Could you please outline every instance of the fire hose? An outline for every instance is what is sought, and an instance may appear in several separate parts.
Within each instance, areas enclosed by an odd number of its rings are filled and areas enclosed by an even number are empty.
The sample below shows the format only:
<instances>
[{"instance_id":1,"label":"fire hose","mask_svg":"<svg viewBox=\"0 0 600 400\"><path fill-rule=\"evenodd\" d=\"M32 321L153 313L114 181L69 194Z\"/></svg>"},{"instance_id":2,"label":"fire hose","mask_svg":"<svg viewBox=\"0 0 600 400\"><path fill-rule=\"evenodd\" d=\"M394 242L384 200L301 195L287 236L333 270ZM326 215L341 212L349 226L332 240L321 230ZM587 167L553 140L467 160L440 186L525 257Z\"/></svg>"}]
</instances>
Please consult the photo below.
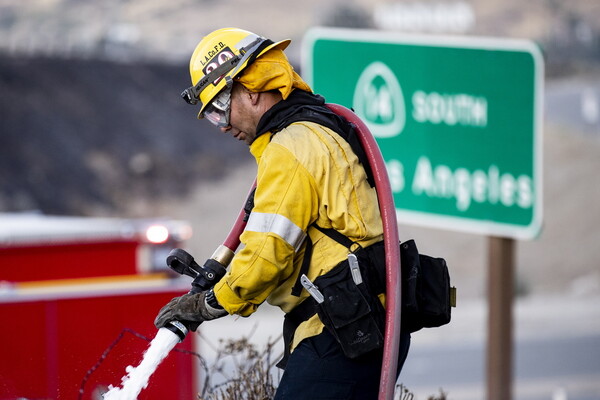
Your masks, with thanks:
<instances>
[{"instance_id":1,"label":"fire hose","mask_svg":"<svg viewBox=\"0 0 600 400\"><path fill-rule=\"evenodd\" d=\"M391 400L394 395L398 358L400 334L401 306L401 275L398 231L395 207L391 188L384 161L378 146L372 134L362 120L348 108L335 104L328 104L327 107L353 124L372 170L382 219L386 266L386 311L383 356L378 400ZM224 242L218 248L202 267L198 266L190 255L181 249L174 249L167 260L168 264L178 272L195 278L192 284L192 293L209 289L223 276L240 242L239 238L246 225L246 211L242 209ZM187 329L178 325L176 320L172 327L166 327L183 339L187 333ZM250 191L255 188L255 181Z\"/></svg>"},{"instance_id":2,"label":"fire hose","mask_svg":"<svg viewBox=\"0 0 600 400\"><path fill-rule=\"evenodd\" d=\"M373 173L378 198L380 213L382 218L386 266L386 319L384 341L383 357L379 390L379 400L391 400L394 395L398 358L400 334L401 306L401 266L396 213L392 192L384 161L376 141L366 125L358 116L348 108L335 104L329 104L328 107L337 114L343 117L354 125L360 141L365 152Z\"/></svg>"}]
</instances>

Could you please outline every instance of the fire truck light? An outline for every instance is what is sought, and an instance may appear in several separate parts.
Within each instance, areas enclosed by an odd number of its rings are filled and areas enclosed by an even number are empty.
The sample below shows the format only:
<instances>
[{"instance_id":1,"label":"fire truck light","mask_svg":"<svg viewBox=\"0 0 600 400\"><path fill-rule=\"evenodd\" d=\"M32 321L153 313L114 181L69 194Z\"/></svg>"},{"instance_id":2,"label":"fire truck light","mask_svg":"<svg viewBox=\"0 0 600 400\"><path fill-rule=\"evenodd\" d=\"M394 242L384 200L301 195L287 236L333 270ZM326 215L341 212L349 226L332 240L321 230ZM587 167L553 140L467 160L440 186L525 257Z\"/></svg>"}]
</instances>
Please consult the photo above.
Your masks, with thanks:
<instances>
[{"instance_id":1,"label":"fire truck light","mask_svg":"<svg viewBox=\"0 0 600 400\"><path fill-rule=\"evenodd\" d=\"M193 233L192 227L188 225L183 225L178 229L177 234L179 240L188 240L192 237Z\"/></svg>"},{"instance_id":2,"label":"fire truck light","mask_svg":"<svg viewBox=\"0 0 600 400\"><path fill-rule=\"evenodd\" d=\"M146 237L149 242L157 244L165 243L169 237L169 231L165 226L161 225L152 225L147 228L146 233Z\"/></svg>"}]
</instances>

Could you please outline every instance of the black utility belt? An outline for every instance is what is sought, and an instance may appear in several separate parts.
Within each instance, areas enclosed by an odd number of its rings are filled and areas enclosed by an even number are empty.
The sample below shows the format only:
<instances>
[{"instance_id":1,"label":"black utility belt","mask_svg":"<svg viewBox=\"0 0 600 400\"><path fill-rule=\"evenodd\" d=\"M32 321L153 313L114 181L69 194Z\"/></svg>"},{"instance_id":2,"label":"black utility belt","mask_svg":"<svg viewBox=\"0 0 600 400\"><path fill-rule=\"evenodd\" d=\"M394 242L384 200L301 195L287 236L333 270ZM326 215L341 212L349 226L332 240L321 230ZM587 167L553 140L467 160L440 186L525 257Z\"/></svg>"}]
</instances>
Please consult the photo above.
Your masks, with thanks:
<instances>
[{"instance_id":1,"label":"black utility belt","mask_svg":"<svg viewBox=\"0 0 600 400\"><path fill-rule=\"evenodd\" d=\"M358 246L358 250L349 253L348 258L336 265L332 270L310 282L306 276L300 277L302 285L311 295L285 316L283 337L286 351L284 358L278 365L283 368L289 355L289 348L296 328L317 313L322 322L340 344L346 356L355 358L382 347L385 324L385 311L377 295L385 292L386 273L384 243L379 242L366 248ZM400 244L400 249L402 272L402 317L401 326L403 331L413 332L425 327L436 327L447 324L450 320L450 308L455 305L455 289L450 287L448 268L444 259L419 254L415 242L410 240Z\"/></svg>"},{"instance_id":2,"label":"black utility belt","mask_svg":"<svg viewBox=\"0 0 600 400\"><path fill-rule=\"evenodd\" d=\"M360 248L356 251L349 253L348 258L339 263L330 271L316 278L314 282L310 282L306 276L301 277L302 285L311 295L291 311L285 315L283 337L287 356L277 365L283 368L287 360L290 345L296 328L303 322L318 314L321 321L336 339L341 346L346 356L350 358L355 358L374 350L382 347L385 317L385 311L377 295L385 291L385 284L379 278L373 267L370 254L379 251L383 254L383 241L366 248Z\"/></svg>"}]
</instances>

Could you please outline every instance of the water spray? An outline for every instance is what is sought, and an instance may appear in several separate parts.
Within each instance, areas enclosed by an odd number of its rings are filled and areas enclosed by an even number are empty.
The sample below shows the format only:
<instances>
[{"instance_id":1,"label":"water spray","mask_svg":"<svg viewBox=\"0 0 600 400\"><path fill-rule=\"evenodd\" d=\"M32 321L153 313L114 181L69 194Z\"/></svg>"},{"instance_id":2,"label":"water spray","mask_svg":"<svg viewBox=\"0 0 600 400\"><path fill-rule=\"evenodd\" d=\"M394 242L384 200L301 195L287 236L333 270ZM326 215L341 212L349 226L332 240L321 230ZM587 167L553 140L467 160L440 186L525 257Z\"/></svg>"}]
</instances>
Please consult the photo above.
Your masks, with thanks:
<instances>
[{"instance_id":1,"label":"water spray","mask_svg":"<svg viewBox=\"0 0 600 400\"><path fill-rule=\"evenodd\" d=\"M149 379L158 366L174 347L179 342L183 341L191 329L184 321L171 321L164 327L160 329L145 353L142 361L138 367L127 366L126 370L127 375L122 378L122 388L110 387L108 392L103 396L104 400L136 400L137 396L148 384ZM197 293L208 290L214 286L224 275L227 267L234 255L232 250L221 245L209 260L201 266L197 264L192 256L184 250L177 248L172 250L167 258L167 263L174 271L194 278L191 289L189 293Z\"/></svg>"},{"instance_id":2,"label":"water spray","mask_svg":"<svg viewBox=\"0 0 600 400\"><path fill-rule=\"evenodd\" d=\"M172 249L167 258L167 263L169 267L180 274L194 278L190 293L196 293L210 289L224 276L227 267L231 261L240 242L239 237L245 228L249 213L249 211L242 207L234 224L224 242L202 266L198 265L190 254L181 249ZM109 386L109 391L103 395L103 400L135 400L140 392L146 387L151 376L162 361L175 346L179 342L183 341L191 329L182 321L172 321L160 329L145 353L142 361L138 367L127 366L126 370L127 375L122 378L122 388ZM256 185L255 181L250 190L249 197Z\"/></svg>"}]
</instances>

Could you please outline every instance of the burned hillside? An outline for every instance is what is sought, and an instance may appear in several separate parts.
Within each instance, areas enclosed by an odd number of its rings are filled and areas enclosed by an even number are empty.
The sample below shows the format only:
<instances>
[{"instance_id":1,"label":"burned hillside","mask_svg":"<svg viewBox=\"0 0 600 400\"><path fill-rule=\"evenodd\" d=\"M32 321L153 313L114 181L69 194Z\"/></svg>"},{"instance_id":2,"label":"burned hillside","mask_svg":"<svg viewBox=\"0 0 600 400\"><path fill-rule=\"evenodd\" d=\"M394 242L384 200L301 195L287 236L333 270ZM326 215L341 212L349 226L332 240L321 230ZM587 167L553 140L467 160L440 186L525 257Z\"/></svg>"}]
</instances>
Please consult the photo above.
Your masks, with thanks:
<instances>
[{"instance_id":1,"label":"burned hillside","mask_svg":"<svg viewBox=\"0 0 600 400\"><path fill-rule=\"evenodd\" d=\"M137 199L148 198L167 200L185 195L198 181L219 179L231 168L251 159L247 147L218 132L207 123L196 119L197 108L185 104L178 94L190 84L186 65L148 63L127 64L88 59L0 56L0 209L4 211L38 210L49 214L79 214L118 213Z\"/></svg>"}]
</instances>

